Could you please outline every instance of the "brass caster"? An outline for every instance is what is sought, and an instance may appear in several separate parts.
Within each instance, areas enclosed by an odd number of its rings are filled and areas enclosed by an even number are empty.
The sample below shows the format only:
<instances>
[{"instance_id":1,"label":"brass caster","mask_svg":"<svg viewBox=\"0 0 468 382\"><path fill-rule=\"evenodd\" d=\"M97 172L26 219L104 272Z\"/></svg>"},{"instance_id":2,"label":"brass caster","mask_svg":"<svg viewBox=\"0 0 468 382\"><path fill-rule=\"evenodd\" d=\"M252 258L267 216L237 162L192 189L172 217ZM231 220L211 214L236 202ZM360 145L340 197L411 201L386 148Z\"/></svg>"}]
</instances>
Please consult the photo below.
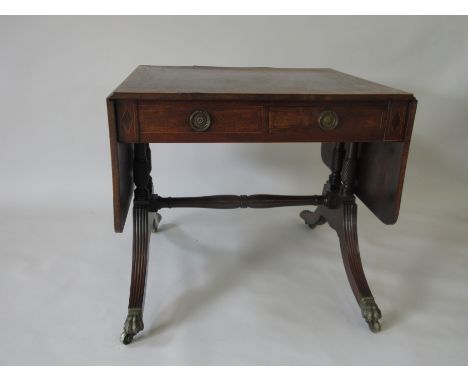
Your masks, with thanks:
<instances>
[{"instance_id":1,"label":"brass caster","mask_svg":"<svg viewBox=\"0 0 468 382\"><path fill-rule=\"evenodd\" d=\"M378 321L374 321L376 322L368 323L369 328L373 333L377 333L381 331L381 326L379 322Z\"/></svg>"},{"instance_id":2,"label":"brass caster","mask_svg":"<svg viewBox=\"0 0 468 382\"><path fill-rule=\"evenodd\" d=\"M122 343L126 345L132 342L133 338L136 334L144 329L144 326L142 316L142 309L138 308L130 308L128 311L128 315L124 324L123 332L120 338Z\"/></svg>"},{"instance_id":3,"label":"brass caster","mask_svg":"<svg viewBox=\"0 0 468 382\"><path fill-rule=\"evenodd\" d=\"M123 344L126 345L130 344L133 341L134 335L124 332L121 335L120 339Z\"/></svg>"},{"instance_id":4,"label":"brass caster","mask_svg":"<svg viewBox=\"0 0 468 382\"><path fill-rule=\"evenodd\" d=\"M381 328L379 321L382 316L381 312L376 303L373 297L366 297L362 298L359 304L361 308L362 317L366 320L370 330L374 333L380 332Z\"/></svg>"}]
</instances>

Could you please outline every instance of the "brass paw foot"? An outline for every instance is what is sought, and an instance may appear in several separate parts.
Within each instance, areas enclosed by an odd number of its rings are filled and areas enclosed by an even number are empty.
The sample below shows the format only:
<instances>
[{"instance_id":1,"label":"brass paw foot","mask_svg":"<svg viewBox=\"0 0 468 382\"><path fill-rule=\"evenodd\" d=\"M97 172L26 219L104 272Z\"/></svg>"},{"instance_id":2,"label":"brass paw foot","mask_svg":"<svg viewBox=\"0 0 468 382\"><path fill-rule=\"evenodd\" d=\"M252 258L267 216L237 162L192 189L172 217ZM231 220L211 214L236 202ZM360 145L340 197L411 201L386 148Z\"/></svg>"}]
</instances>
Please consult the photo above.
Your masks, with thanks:
<instances>
[{"instance_id":1,"label":"brass paw foot","mask_svg":"<svg viewBox=\"0 0 468 382\"><path fill-rule=\"evenodd\" d=\"M126 345L131 343L133 340L133 338L136 334L144 329L144 326L142 316L142 309L137 308L137 309L128 309L128 315L124 324L123 332L121 336L121 342Z\"/></svg>"},{"instance_id":2,"label":"brass paw foot","mask_svg":"<svg viewBox=\"0 0 468 382\"><path fill-rule=\"evenodd\" d=\"M303 210L300 214L300 216L308 226L312 229L316 227L318 225L322 225L326 223L326 219L315 211L314 212L307 210Z\"/></svg>"},{"instance_id":3,"label":"brass paw foot","mask_svg":"<svg viewBox=\"0 0 468 382\"><path fill-rule=\"evenodd\" d=\"M362 316L366 321L370 329L373 333L377 333L381 330L381 326L379 320L382 316L381 312L376 303L373 297L366 297L362 298L359 304L361 308Z\"/></svg>"}]
</instances>

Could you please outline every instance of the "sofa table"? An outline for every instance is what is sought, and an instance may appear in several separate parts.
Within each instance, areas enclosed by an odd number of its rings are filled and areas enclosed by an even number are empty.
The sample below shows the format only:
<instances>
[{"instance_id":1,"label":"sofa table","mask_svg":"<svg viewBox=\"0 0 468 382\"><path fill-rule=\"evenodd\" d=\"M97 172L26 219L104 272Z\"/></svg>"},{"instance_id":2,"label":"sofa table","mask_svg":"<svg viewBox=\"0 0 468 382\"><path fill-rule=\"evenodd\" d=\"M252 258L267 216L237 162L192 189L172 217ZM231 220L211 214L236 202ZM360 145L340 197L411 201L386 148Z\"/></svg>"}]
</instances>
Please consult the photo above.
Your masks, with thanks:
<instances>
[{"instance_id":1,"label":"sofa table","mask_svg":"<svg viewBox=\"0 0 468 382\"><path fill-rule=\"evenodd\" d=\"M379 332L381 314L367 283L361 262L358 244L356 195L384 224L393 224L397 221L417 101L412 94L329 69L301 69L139 66L107 99L112 169L115 231L122 233L133 194L133 248L131 282L128 314L121 339L124 344L130 343L135 335L143 329L143 311L150 232L156 231L161 218L159 211L164 208L266 208L286 206L317 206L314 211L304 210L299 215L310 228L326 223L337 232L347 277L362 314L371 331ZM152 180L150 143L166 143L170 142L187 143L212 142L322 142L322 160L332 171L320 195L289 196L285 195L222 195L191 197L164 197L154 193Z\"/></svg>"}]
</instances>

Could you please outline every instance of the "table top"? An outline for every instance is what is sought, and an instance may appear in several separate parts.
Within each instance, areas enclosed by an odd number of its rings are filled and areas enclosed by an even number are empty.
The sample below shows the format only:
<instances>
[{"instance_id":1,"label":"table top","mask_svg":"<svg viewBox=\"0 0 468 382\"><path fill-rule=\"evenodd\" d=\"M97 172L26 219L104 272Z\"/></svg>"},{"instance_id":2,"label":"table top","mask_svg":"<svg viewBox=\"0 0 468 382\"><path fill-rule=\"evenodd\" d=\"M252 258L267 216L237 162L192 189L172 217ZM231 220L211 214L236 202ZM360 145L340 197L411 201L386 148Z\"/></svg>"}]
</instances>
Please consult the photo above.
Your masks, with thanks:
<instances>
[{"instance_id":1,"label":"table top","mask_svg":"<svg viewBox=\"0 0 468 382\"><path fill-rule=\"evenodd\" d=\"M304 69L300 68L269 68L265 67L249 68L198 66L159 66L139 65L110 96L114 99L124 98L181 100L208 99L214 95L219 100L239 100L243 99L268 100L302 100L351 99L369 100L410 99L412 94L327 68Z\"/></svg>"},{"instance_id":2,"label":"table top","mask_svg":"<svg viewBox=\"0 0 468 382\"><path fill-rule=\"evenodd\" d=\"M417 101L412 94L330 69L309 69L154 66L143 65L137 67L107 99L113 180L114 210L114 225L116 232L122 232L131 202L133 187L133 145L140 143L198 142L360 142L355 193L383 223L392 224L397 221ZM330 167L332 144L322 143L322 159Z\"/></svg>"}]
</instances>

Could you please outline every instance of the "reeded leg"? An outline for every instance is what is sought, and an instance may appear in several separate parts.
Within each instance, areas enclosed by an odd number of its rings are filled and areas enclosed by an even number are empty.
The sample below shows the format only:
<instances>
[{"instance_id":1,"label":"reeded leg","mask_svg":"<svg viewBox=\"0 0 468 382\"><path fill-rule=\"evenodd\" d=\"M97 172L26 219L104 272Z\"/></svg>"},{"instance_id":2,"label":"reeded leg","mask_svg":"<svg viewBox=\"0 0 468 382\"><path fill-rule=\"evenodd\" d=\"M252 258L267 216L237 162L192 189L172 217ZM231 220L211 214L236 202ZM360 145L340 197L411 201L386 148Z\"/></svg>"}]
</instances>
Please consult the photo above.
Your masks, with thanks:
<instances>
[{"instance_id":1,"label":"reeded leg","mask_svg":"<svg viewBox=\"0 0 468 382\"><path fill-rule=\"evenodd\" d=\"M123 332L121 336L121 341L125 344L132 342L133 338L136 334L144 329L143 318L143 310L147 271L149 244L150 237L149 214L147 205L142 205L136 204L133 209L133 242L132 269L130 293L128 315L124 325Z\"/></svg>"},{"instance_id":2,"label":"reeded leg","mask_svg":"<svg viewBox=\"0 0 468 382\"><path fill-rule=\"evenodd\" d=\"M330 209L320 205L314 212L306 211L301 212L301 216L305 221L312 228L322 220L326 221L337 233L339 239L342 257L347 277L354 295L361 309L362 315L372 332L377 332L381 330L379 320L382 316L380 310L375 302L367 282L362 265L359 249L357 231L357 206L354 201L345 201L341 206L335 209Z\"/></svg>"},{"instance_id":3,"label":"reeded leg","mask_svg":"<svg viewBox=\"0 0 468 382\"><path fill-rule=\"evenodd\" d=\"M133 237L132 260L132 267L130 293L128 309L128 315L125 321L121 341L125 344L132 342L134 336L144 328L143 319L143 309L145 293L150 235L150 230L156 230L161 217L158 213L149 213L149 202L153 189L152 179L150 175L151 167L151 156L150 149L148 144L135 144L134 149L134 161L133 166L134 180L136 187L133 208Z\"/></svg>"},{"instance_id":4,"label":"reeded leg","mask_svg":"<svg viewBox=\"0 0 468 382\"><path fill-rule=\"evenodd\" d=\"M361 260L358 242L357 227L357 206L354 202L346 202L336 210L330 210L327 220L332 228L336 230L339 239L343 261L348 280L355 297L361 309L362 315L372 332L378 332L381 328L379 320L382 317L381 312L374 300L366 279Z\"/></svg>"},{"instance_id":5,"label":"reeded leg","mask_svg":"<svg viewBox=\"0 0 468 382\"><path fill-rule=\"evenodd\" d=\"M363 269L359 250L357 230L357 207L353 193L354 178L357 161L357 151L358 147L356 143L350 143L345 156L343 143L337 143L334 149L332 165L332 172L327 183L324 188L324 194L331 193L340 199L339 206L320 206L313 212L306 210L301 212L300 217L312 228L327 221L336 232L339 239L342 257L347 277L354 295L360 307L362 316L366 321L372 332L378 332L381 328L379 321L382 316L368 285Z\"/></svg>"}]
</instances>

